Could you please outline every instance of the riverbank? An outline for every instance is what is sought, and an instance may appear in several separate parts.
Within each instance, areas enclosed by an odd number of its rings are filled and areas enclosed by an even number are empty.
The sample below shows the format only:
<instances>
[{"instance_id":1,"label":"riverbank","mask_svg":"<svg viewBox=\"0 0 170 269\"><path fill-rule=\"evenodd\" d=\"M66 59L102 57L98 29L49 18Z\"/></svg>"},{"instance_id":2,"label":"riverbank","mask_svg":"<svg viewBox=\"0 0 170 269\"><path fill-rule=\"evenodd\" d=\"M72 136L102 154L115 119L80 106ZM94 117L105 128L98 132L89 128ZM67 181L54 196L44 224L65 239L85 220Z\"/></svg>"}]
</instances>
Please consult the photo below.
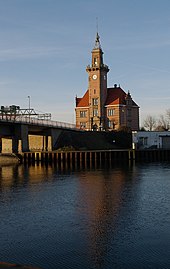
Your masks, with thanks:
<instances>
[{"instance_id":1,"label":"riverbank","mask_svg":"<svg viewBox=\"0 0 170 269\"><path fill-rule=\"evenodd\" d=\"M0 156L0 166L2 165L6 165L17 164L21 161L19 159L15 154L11 153L1 153Z\"/></svg>"}]
</instances>

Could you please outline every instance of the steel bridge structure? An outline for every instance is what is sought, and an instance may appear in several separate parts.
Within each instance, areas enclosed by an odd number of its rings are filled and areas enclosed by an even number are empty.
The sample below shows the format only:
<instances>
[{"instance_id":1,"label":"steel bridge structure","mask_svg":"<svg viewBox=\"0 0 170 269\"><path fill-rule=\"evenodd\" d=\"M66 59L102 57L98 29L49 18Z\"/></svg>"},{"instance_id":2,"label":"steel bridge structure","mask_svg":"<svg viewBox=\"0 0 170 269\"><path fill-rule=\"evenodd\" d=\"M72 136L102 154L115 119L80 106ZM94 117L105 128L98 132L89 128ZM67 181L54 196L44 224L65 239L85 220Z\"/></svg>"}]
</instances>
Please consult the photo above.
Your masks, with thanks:
<instances>
[{"instance_id":1,"label":"steel bridge structure","mask_svg":"<svg viewBox=\"0 0 170 269\"><path fill-rule=\"evenodd\" d=\"M5 123L6 122L16 123L25 124L23 123L30 125L45 126L57 128L72 129L77 129L75 124L68 123L64 122L51 120L51 113L37 113L33 108L27 109L22 109L18 106L13 105L8 107L1 106L0 113L0 121Z\"/></svg>"},{"instance_id":2,"label":"steel bridge structure","mask_svg":"<svg viewBox=\"0 0 170 269\"><path fill-rule=\"evenodd\" d=\"M55 146L57 142L63 131L82 131L79 129L77 129L75 124L51 120L51 113L38 114L35 110L31 108L27 109L22 109L18 106L13 105L8 107L1 106L0 113L0 153L2 150L2 138L12 139L12 152L17 153L18 149L19 140L21 140L22 152L29 152L29 141L28 137L31 133L31 135L40 135L44 137L45 150L49 149L48 148L48 137L51 136L51 149L55 151Z\"/></svg>"}]
</instances>

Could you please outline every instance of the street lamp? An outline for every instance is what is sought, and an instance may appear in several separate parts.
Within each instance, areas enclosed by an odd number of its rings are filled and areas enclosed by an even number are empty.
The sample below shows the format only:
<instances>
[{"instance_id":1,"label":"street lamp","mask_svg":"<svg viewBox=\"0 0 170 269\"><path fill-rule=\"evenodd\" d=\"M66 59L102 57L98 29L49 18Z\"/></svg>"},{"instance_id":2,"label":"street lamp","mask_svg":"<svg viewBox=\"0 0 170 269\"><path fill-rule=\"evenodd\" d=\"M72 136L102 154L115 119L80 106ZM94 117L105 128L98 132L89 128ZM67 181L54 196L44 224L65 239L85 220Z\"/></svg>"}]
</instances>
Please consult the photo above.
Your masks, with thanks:
<instances>
[{"instance_id":1,"label":"street lamp","mask_svg":"<svg viewBox=\"0 0 170 269\"><path fill-rule=\"evenodd\" d=\"M29 104L29 123L30 121L30 96L28 96Z\"/></svg>"}]
</instances>

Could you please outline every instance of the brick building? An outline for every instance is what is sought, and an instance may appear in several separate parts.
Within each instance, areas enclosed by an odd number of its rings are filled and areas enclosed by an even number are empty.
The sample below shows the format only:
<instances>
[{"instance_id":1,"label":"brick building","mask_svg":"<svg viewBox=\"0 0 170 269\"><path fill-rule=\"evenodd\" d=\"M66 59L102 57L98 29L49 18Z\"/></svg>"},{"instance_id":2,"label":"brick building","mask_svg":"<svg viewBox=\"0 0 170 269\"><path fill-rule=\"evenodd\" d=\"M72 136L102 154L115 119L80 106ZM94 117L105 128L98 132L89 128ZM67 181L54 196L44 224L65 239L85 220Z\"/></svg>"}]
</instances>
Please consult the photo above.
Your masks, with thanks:
<instances>
[{"instance_id":1,"label":"brick building","mask_svg":"<svg viewBox=\"0 0 170 269\"><path fill-rule=\"evenodd\" d=\"M91 65L87 66L86 70L88 73L88 88L83 97L81 98L76 97L76 127L86 130L116 130L122 127L128 127L132 130L135 131L139 129L139 107L133 100L128 90L127 94L120 86L114 85L114 87L110 88L107 87L107 74L109 70L108 66L104 64L103 59L103 52L100 43L98 32L96 35L95 45L92 51L92 60Z\"/></svg>"}]
</instances>

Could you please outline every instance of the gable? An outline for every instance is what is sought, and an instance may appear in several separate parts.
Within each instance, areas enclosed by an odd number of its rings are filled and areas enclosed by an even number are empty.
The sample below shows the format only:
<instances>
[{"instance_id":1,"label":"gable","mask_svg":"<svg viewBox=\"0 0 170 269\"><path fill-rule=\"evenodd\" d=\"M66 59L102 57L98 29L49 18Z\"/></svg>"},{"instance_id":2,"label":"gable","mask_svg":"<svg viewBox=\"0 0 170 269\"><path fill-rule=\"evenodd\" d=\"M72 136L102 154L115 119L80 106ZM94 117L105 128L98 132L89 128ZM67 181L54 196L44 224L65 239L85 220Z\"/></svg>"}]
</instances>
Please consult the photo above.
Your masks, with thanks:
<instances>
[{"instance_id":1,"label":"gable","mask_svg":"<svg viewBox=\"0 0 170 269\"><path fill-rule=\"evenodd\" d=\"M88 107L89 105L89 91L88 89L82 98L76 98L76 107Z\"/></svg>"},{"instance_id":2,"label":"gable","mask_svg":"<svg viewBox=\"0 0 170 269\"><path fill-rule=\"evenodd\" d=\"M107 91L107 96L105 104L106 106L113 105L126 105L126 97L127 95L124 90L119 87L116 87L112 88L108 88ZM133 100L132 101L132 105L134 106L138 106Z\"/></svg>"}]
</instances>

